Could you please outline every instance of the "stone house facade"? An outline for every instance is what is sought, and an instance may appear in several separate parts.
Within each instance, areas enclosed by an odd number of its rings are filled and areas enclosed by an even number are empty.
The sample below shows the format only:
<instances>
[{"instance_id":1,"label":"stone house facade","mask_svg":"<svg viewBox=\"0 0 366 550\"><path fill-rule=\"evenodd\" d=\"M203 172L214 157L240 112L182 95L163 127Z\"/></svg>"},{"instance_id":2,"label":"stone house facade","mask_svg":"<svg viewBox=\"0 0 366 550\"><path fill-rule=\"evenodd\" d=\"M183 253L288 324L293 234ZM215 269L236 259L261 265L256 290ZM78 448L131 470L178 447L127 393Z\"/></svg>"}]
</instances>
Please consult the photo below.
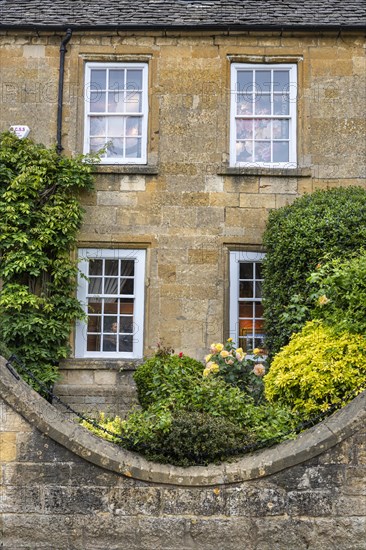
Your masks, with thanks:
<instances>
[{"instance_id":1,"label":"stone house facade","mask_svg":"<svg viewBox=\"0 0 366 550\"><path fill-rule=\"evenodd\" d=\"M95 166L95 191L82 197L86 215L78 238L81 266L90 280L80 280L79 295L88 308L89 323L76 327L72 340L74 355L80 362L115 364L142 358L156 347L158 341L201 359L212 341L230 337L247 350L261 343L263 335L261 284L262 235L269 210L289 204L298 196L322 188L353 185L366 186L365 139L365 4L360 0L346 2L323 1L321 10L315 1L286 3L237 1L189 2L88 2L48 1L0 2L1 132L16 124L29 126L31 138L50 147L58 136L65 155L105 149L100 163ZM58 127L58 94L60 77L63 81L62 117ZM62 75L59 61L65 48ZM96 383L95 373L86 383Z\"/></svg>"}]
</instances>

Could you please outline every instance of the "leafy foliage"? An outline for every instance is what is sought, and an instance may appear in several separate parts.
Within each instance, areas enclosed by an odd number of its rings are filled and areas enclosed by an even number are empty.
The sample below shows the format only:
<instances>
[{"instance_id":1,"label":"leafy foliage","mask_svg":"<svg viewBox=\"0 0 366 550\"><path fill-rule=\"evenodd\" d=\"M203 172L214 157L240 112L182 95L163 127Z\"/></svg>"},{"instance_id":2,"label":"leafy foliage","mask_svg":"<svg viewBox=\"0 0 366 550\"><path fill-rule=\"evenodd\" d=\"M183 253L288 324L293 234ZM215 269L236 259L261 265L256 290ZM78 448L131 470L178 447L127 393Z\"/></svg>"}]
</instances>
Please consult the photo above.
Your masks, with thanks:
<instances>
[{"instance_id":1,"label":"leafy foliage","mask_svg":"<svg viewBox=\"0 0 366 550\"><path fill-rule=\"evenodd\" d=\"M95 433L155 460L186 466L197 463L202 464L223 459L235 454L239 454L249 444L273 438L285 439L297 423L296 417L286 407L264 403L256 405L252 396L219 377L213 376L203 376L203 365L190 357L168 353L162 353L160 348L155 355L138 368L135 374L139 398L144 409L132 412L126 420L100 418L99 422L105 427L120 434L125 440L106 435L103 431L83 424Z\"/></svg>"},{"instance_id":2,"label":"leafy foliage","mask_svg":"<svg viewBox=\"0 0 366 550\"><path fill-rule=\"evenodd\" d=\"M133 450L142 452L150 459L165 463L171 463L182 466L189 466L195 464L206 464L223 460L229 457L239 449L252 443L254 439L252 434L245 429L224 418L212 416L206 413L194 411L178 411L172 415L169 431L165 434L161 432L147 444L134 446Z\"/></svg>"},{"instance_id":3,"label":"leafy foliage","mask_svg":"<svg viewBox=\"0 0 366 550\"><path fill-rule=\"evenodd\" d=\"M341 331L347 331L351 333L366 335L366 251L362 250L360 254L347 260L336 259L321 266L310 276L309 281L314 290L311 296L314 305L311 314L313 318L323 319L325 323L336 328Z\"/></svg>"},{"instance_id":4,"label":"leafy foliage","mask_svg":"<svg viewBox=\"0 0 366 550\"><path fill-rule=\"evenodd\" d=\"M75 297L77 265L71 258L71 253L76 241L76 235L82 220L82 213L77 194L79 190L92 188L91 163L84 157L71 158L59 157L54 149L48 149L27 139L21 140L9 133L2 133L0 137L0 276L2 283L0 298L0 338L11 351L17 353L30 370L43 382L50 385L57 378L57 362L69 354L68 340L72 321L83 317L81 306Z\"/></svg>"},{"instance_id":5,"label":"leafy foliage","mask_svg":"<svg viewBox=\"0 0 366 550\"><path fill-rule=\"evenodd\" d=\"M311 316L307 298L311 293L311 287L308 279L310 275L324 258L345 258L361 248L366 241L366 191L358 186L317 191L297 199L293 204L271 212L263 239L267 252L264 262L264 286L263 290L265 310L267 345L273 357L289 340L292 333L298 331Z\"/></svg>"},{"instance_id":6,"label":"leafy foliage","mask_svg":"<svg viewBox=\"0 0 366 550\"><path fill-rule=\"evenodd\" d=\"M288 345L283 348L276 356L273 361L269 372L265 377L265 394L268 400L290 407L305 417L313 415L326 410L333 404L339 404L351 392L366 386L366 339L361 335L356 335L345 332L341 334L322 322L314 320L307 323L299 333L293 335Z\"/></svg>"},{"instance_id":7,"label":"leafy foliage","mask_svg":"<svg viewBox=\"0 0 366 550\"><path fill-rule=\"evenodd\" d=\"M162 354L159 349L154 356L144 362L137 370L134 375L134 379L136 383L139 401L142 407L146 408L153 403L167 399L174 395L175 400L183 399L187 390L200 383L202 376L202 363L194 359L187 356L171 355L170 353Z\"/></svg>"}]
</instances>

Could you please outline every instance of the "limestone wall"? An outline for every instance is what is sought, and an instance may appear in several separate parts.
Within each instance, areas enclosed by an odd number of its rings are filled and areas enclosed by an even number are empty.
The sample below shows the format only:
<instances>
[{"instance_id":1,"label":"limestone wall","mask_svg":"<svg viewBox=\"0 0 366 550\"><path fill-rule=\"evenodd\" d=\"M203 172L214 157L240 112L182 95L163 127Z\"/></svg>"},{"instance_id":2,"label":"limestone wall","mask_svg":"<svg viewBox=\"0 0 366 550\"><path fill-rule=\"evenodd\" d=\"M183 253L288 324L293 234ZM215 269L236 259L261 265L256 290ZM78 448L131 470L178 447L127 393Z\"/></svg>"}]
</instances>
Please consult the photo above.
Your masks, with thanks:
<instances>
[{"instance_id":1,"label":"limestone wall","mask_svg":"<svg viewBox=\"0 0 366 550\"><path fill-rule=\"evenodd\" d=\"M365 186L365 76L364 37L350 33L324 33L320 34L263 32L201 33L135 33L107 31L103 33L73 33L66 57L63 138L66 153L81 152L83 140L83 70L85 61L98 60L146 59L149 64L148 166L110 166L97 168L95 192L83 197L86 213L84 224L79 236L79 246L104 247L142 247L148 250L146 282L145 354L162 338L177 350L202 358L211 342L228 336L228 254L231 249L260 250L263 229L269 210L291 203L297 196L315 189L355 184ZM298 129L297 144L298 168L285 170L228 169L229 140L230 64L233 60L254 62L292 61L298 65ZM14 124L27 124L31 129L31 137L50 146L56 138L57 86L61 34L25 33L11 34L2 30L0 34L0 56L1 102L0 131Z\"/></svg>"},{"instance_id":2,"label":"limestone wall","mask_svg":"<svg viewBox=\"0 0 366 550\"><path fill-rule=\"evenodd\" d=\"M0 547L9 550L29 549L66 550L245 550L364 550L366 529L366 394L362 394L349 405L321 424L303 433L297 439L245 457L235 462L207 467L178 468L151 463L136 455L95 437L87 431L69 421L57 410L10 373L0 358Z\"/></svg>"}]
</instances>

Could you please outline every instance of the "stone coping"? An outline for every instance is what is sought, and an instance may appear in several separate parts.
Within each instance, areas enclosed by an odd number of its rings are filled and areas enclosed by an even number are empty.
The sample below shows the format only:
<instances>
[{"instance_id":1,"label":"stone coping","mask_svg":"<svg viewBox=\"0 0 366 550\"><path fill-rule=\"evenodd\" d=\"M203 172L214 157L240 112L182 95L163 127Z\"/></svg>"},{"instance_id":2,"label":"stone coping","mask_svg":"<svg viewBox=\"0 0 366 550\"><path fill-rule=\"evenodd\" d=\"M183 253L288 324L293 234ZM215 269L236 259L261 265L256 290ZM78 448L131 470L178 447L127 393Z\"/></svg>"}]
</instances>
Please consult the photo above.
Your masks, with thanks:
<instances>
[{"instance_id":1,"label":"stone coping","mask_svg":"<svg viewBox=\"0 0 366 550\"><path fill-rule=\"evenodd\" d=\"M133 478L147 482L183 486L210 486L234 483L265 477L310 459L326 451L364 426L366 419L366 391L359 395L351 403L314 427L305 431L294 440L289 440L275 446L245 456L232 462L226 462L220 465L198 466L184 468L154 463L133 452L127 451L112 443L97 437L81 426L67 419L64 414L40 396L23 381L18 379L7 369L5 359L0 356L0 397L32 425L49 437L84 459L102 468Z\"/></svg>"}]
</instances>

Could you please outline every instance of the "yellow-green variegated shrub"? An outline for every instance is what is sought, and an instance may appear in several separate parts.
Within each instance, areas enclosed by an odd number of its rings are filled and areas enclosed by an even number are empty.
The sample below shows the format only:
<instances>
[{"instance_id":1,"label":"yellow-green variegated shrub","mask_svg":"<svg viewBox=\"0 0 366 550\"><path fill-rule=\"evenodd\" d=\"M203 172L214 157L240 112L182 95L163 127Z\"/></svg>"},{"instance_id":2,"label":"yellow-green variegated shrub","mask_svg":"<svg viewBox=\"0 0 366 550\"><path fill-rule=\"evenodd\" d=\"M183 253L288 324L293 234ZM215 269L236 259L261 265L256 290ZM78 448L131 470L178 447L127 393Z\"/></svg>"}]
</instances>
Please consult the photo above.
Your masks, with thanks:
<instances>
[{"instance_id":1,"label":"yellow-green variegated shrub","mask_svg":"<svg viewBox=\"0 0 366 550\"><path fill-rule=\"evenodd\" d=\"M323 325L321 321L311 321L306 324L301 332L294 334L289 343L275 356L268 374L264 377L265 387L265 395L270 402L278 402L289 407L303 415L309 417L326 410L333 404L338 404L354 390L362 391L362 386L366 389L366 340L365 336L346 333L338 334L330 327Z\"/></svg>"}]
</instances>

